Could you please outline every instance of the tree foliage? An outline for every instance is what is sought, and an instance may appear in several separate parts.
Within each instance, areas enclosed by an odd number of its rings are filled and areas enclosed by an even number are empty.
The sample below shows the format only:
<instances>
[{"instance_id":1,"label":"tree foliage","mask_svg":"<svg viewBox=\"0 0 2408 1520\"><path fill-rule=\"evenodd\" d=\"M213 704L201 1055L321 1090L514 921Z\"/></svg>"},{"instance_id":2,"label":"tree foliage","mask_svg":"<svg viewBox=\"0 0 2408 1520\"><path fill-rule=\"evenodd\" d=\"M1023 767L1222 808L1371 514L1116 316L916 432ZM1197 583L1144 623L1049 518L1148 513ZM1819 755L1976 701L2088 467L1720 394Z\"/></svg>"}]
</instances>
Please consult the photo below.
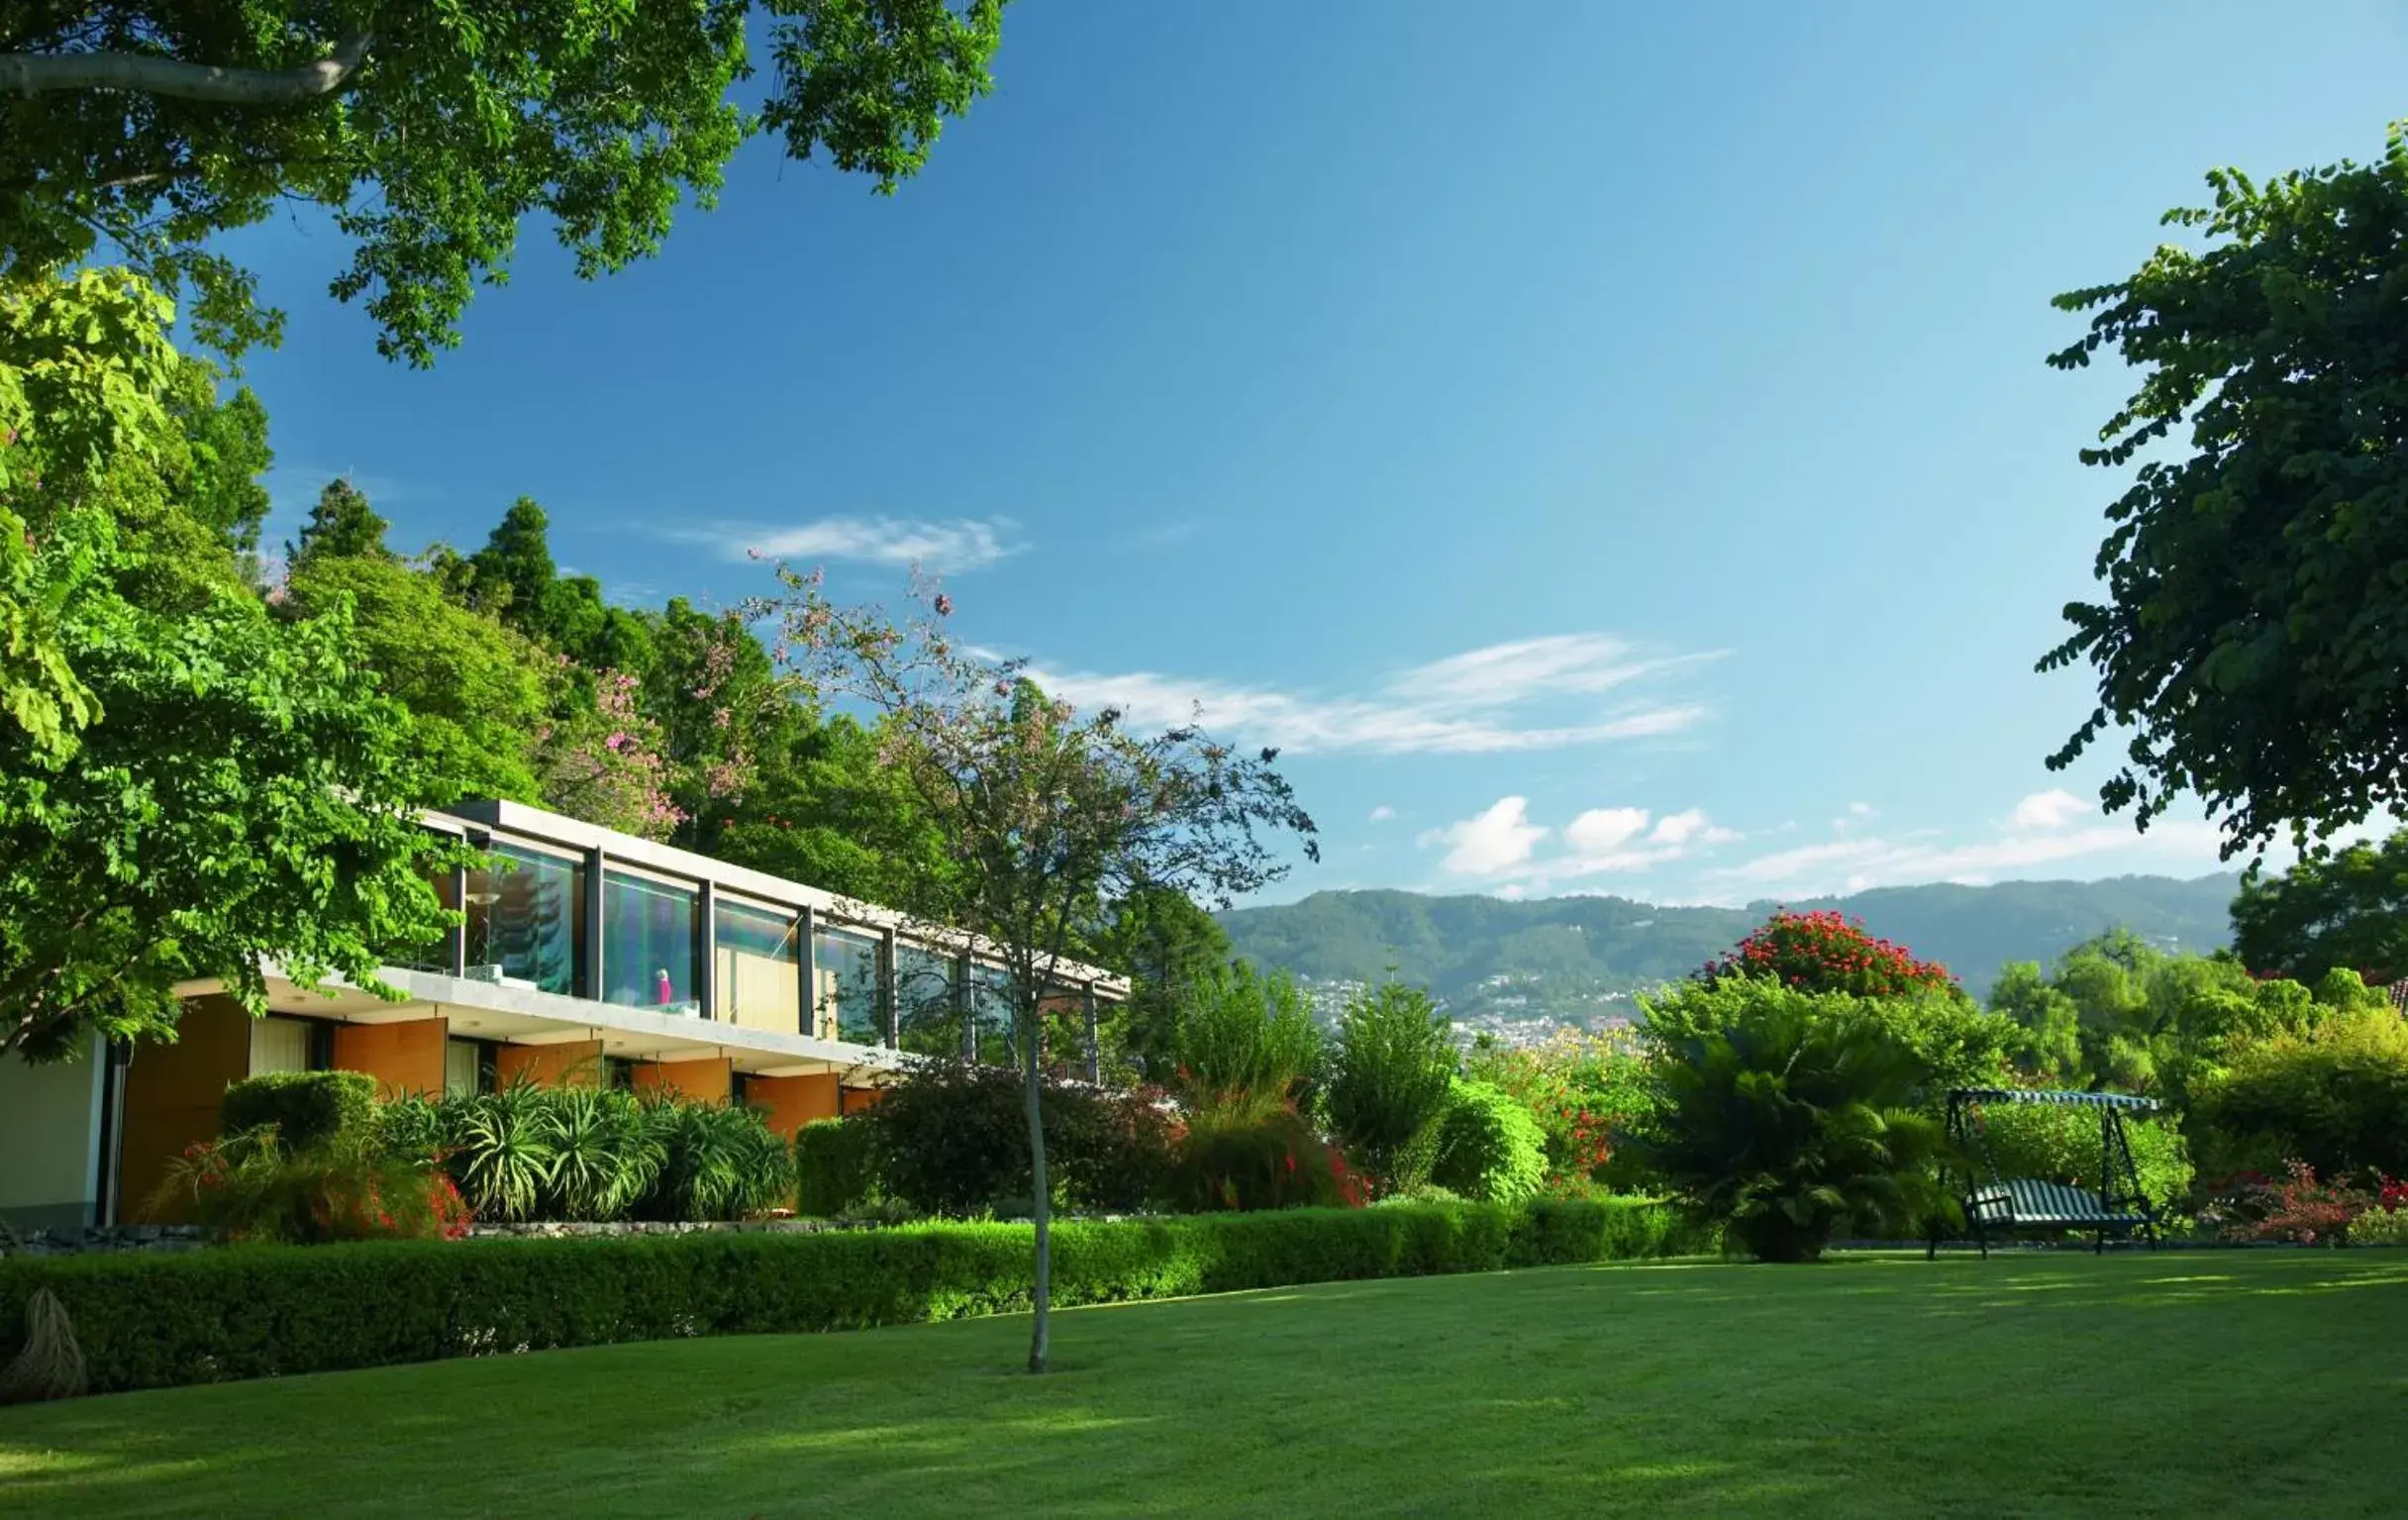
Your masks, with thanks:
<instances>
[{"instance_id":1,"label":"tree foliage","mask_svg":"<svg viewBox=\"0 0 2408 1520\"><path fill-rule=\"evenodd\" d=\"M457 324L475 286L505 281L522 222L542 214L588 278L657 251L681 201L713 205L730 158L751 136L775 135L787 155L872 176L882 192L920 170L943 124L987 90L1003 0L682 0L662 4L584 0L399 6L356 0L110 0L97 6L0 5L0 273L47 272L112 250L171 293L190 286L193 329L203 344L231 352L280 336L281 316L256 304L253 275L209 246L214 235L260 222L287 199L323 206L351 253L331 293L365 304L384 354L423 365L457 340ZM752 75L747 24L757 12L772 67L763 97L752 110L738 88Z\"/></svg>"},{"instance_id":2,"label":"tree foliage","mask_svg":"<svg viewBox=\"0 0 2408 1520\"><path fill-rule=\"evenodd\" d=\"M2268 876L2258 861L2246 872L2231 909L2237 957L2254 970L2311 983L2336 968L2356 969L2368 982L2383 986L2408 976L2408 831L2399 831L2379 845L2359 844L2322 858L2306 857L2284 873Z\"/></svg>"},{"instance_id":3,"label":"tree foliage","mask_svg":"<svg viewBox=\"0 0 2408 1520\"><path fill-rule=\"evenodd\" d=\"M1353 999L1344 1011L1322 1094L1322 1104L1334 1133L1382 1193L1395 1194L1427 1181L1441 1152L1444 1128L1459 1064L1449 1025L1424 992L1390 980Z\"/></svg>"},{"instance_id":4,"label":"tree foliage","mask_svg":"<svg viewBox=\"0 0 2408 1520\"><path fill-rule=\"evenodd\" d=\"M2205 248L2160 247L2131 278L2057 296L2060 310L2096 310L2085 338L2051 357L2058 368L2082 367L2104 347L2145 374L2082 460L2106 468L2138 465L2131 486L2109 507L2110 532L2095 560L2105 599L2064 608L2073 633L2040 663L2044 671L2086 660L2098 674L2096 707L2049 764L2070 765L2113 724L2134 730L2123 764L2100 790L2108 811L2129 807L2143 829L2184 791L2198 796L2221 825L2227 858L2288 833L2301 845L2407 800L2408 689L2396 678L2408 656L2408 406L2397 336L2408 324L2408 139L2395 127L2381 160L2284 174L2260 186L2235 168L2209 174L2213 206L2168 212L2167 223L2198 233Z\"/></svg>"}]
</instances>

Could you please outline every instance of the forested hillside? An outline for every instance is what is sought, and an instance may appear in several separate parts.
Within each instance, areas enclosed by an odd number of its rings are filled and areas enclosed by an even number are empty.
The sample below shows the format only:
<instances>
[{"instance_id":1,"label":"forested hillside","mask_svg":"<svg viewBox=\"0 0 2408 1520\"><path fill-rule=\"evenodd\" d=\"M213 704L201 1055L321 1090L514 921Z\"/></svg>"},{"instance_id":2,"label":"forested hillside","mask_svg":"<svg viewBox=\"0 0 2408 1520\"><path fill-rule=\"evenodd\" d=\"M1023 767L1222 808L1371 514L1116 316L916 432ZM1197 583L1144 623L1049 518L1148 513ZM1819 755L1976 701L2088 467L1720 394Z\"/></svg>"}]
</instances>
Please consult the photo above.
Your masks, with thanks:
<instances>
[{"instance_id":1,"label":"forested hillside","mask_svg":"<svg viewBox=\"0 0 2408 1520\"><path fill-rule=\"evenodd\" d=\"M1238 952L1258 963L1317 980L1375 980L1391 968L1467 1011L1498 1002L1540 1013L1608 993L1640 990L1685 974L1729 947L1772 910L1769 901L1745 908L1659 907L1619 897L1567 897L1517 902L1486 896L1433 896L1394 890L1320 892L1292 904L1238 909L1221 917ZM2121 925L2161 946L2207 951L2230 943L2228 912L2238 877L2220 873L2188 880L2133 875L2096 881L2018 881L1986 886L1943 884L1881 888L1846 897L1786 904L1796 909L1833 907L1861 917L1871 931L1948 964L1979 995L2008 961L2049 960L2090 936Z\"/></svg>"}]
</instances>

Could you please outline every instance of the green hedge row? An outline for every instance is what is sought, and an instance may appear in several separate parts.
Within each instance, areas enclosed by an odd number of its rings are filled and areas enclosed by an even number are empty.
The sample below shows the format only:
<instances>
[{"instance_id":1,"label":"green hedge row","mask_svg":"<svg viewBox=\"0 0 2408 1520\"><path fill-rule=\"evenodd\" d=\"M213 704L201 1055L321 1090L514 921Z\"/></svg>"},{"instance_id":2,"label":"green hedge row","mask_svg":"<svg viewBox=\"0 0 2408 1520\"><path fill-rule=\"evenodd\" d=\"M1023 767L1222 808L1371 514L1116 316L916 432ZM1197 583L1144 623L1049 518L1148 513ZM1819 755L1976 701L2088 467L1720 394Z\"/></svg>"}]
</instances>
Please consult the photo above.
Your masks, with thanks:
<instances>
[{"instance_id":1,"label":"green hedge row","mask_svg":"<svg viewBox=\"0 0 2408 1520\"><path fill-rule=\"evenodd\" d=\"M0 1261L0 1365L15 1356L30 1294L50 1286L69 1312L96 1393L525 1351L703 1335L816 1331L955 1318L1026 1308L1031 1293L1033 1238L1027 1225L940 1224L816 1234L767 1232L218 1249ZM1054 1225L1054 1301L1070 1305L1315 1282L1694 1254L1710 1243L1665 1206L1640 1199L1506 1206L1467 1204L1288 1211Z\"/></svg>"}]
</instances>

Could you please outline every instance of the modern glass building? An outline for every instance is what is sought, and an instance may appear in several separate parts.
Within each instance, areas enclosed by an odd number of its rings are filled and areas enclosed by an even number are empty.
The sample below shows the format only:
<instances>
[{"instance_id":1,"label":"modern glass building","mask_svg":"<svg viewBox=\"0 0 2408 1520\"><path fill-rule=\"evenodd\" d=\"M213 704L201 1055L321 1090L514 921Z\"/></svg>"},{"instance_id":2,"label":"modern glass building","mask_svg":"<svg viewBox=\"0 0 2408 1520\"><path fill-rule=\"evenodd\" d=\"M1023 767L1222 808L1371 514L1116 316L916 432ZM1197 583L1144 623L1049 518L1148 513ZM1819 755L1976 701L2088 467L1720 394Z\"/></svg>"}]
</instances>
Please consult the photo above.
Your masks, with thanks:
<instances>
[{"instance_id":1,"label":"modern glass building","mask_svg":"<svg viewBox=\"0 0 2408 1520\"><path fill-rule=\"evenodd\" d=\"M432 883L460 921L444 942L398 955L382 976L404 996L392 1003L340 981L309 990L267 968L270 1016L253 1021L214 983L189 984L176 1043L95 1048L83 1061L43 1067L0 1062L0 1214L21 1228L73 1227L130 1220L183 1147L215 1135L218 1100L229 1082L269 1070L344 1068L369 1072L385 1093L476 1091L502 1081L606 1082L759 1105L782 1132L873 1102L901 1059L917 1053L1009 1063L1014 1054L1005 972L988 946L907 915L516 803L485 801L426 815L427 826L468 842L482 861ZM1127 997L1125 980L1091 966L1063 964L1049 997L1086 1012Z\"/></svg>"}]
</instances>

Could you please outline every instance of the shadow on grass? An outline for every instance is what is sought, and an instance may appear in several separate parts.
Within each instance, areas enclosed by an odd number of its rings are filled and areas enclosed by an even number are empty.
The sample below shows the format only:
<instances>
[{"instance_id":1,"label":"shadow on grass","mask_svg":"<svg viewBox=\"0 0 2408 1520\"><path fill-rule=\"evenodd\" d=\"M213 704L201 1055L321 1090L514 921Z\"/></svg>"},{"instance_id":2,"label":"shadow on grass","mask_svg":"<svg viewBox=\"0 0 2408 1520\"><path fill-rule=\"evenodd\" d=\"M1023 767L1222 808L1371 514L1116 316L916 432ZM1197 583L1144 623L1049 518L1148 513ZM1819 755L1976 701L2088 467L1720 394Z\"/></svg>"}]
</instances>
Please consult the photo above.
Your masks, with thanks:
<instances>
[{"instance_id":1,"label":"shadow on grass","mask_svg":"<svg viewBox=\"0 0 2408 1520\"><path fill-rule=\"evenodd\" d=\"M1046 1379L1017 1374L1028 1326L1021 1317L843 1334L619 1346L111 1397L0 1414L0 1508L86 1515L349 1514L1896 1514L1962 1508L1965 1467L1986 1451L2049 1451L2052 1461L1987 1479L1983 1512L2389 1514L2408 1477L2400 1453L2340 1452L2327 1437L2406 1386L2384 1348L2408 1336L2408 1260L2295 1254L2197 1264L2169 1256L1967 1261L1865 1257L1808 1269L1678 1262L1336 1284L1175 1302L1066 1310L1056 1319L1061 1370Z\"/></svg>"}]
</instances>

